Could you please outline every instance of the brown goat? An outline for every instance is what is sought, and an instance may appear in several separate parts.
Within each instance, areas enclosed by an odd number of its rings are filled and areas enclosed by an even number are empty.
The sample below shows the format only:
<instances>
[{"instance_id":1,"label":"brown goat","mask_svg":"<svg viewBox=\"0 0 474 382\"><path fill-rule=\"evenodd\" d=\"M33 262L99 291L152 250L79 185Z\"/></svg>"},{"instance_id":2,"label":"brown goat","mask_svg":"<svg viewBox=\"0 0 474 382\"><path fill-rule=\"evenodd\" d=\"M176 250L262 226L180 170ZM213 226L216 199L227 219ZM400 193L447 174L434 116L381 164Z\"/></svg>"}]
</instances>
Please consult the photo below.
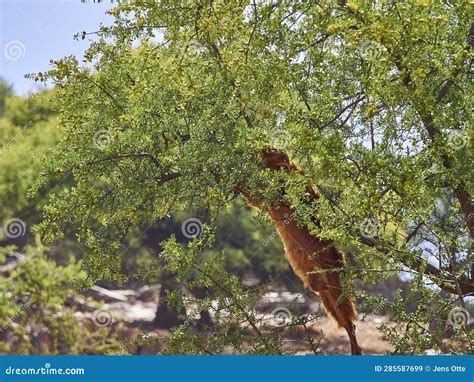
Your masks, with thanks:
<instances>
[{"instance_id":1,"label":"brown goat","mask_svg":"<svg viewBox=\"0 0 474 382\"><path fill-rule=\"evenodd\" d=\"M285 255L297 276L303 281L305 288L309 288L319 296L328 315L336 321L338 326L346 330L350 339L352 355L360 355L361 351L356 338L354 321L356 320L356 312L353 300L347 297L341 297L342 291L340 276L345 264L344 254L335 246L334 241L322 240L308 232L308 230L297 225L293 210L283 202L278 202L273 205L265 207L282 240L285 250ZM263 158L268 168L275 171L294 171L303 174L302 170L290 161L288 155L278 150L268 149L263 151ZM239 186L235 189L245 197L248 205L258 209L262 209L262 204L251 197L243 188ZM319 198L319 192L312 186L307 185L310 201ZM321 270L330 269L327 273Z\"/></svg>"}]
</instances>

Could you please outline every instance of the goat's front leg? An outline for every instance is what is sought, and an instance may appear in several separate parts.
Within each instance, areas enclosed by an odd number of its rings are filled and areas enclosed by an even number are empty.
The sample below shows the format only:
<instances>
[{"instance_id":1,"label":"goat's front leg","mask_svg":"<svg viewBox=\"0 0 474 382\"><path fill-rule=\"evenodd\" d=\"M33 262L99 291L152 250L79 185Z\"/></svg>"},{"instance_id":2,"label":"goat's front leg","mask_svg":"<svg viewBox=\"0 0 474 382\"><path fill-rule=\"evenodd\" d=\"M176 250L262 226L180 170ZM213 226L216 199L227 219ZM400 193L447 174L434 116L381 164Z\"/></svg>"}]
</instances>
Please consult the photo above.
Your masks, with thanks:
<instances>
[{"instance_id":1,"label":"goat's front leg","mask_svg":"<svg viewBox=\"0 0 474 382\"><path fill-rule=\"evenodd\" d=\"M262 204L251 197L250 194L239 186L235 186L235 190L242 195L243 195L246 200L246 203L251 207L261 210L262 208Z\"/></svg>"}]
</instances>

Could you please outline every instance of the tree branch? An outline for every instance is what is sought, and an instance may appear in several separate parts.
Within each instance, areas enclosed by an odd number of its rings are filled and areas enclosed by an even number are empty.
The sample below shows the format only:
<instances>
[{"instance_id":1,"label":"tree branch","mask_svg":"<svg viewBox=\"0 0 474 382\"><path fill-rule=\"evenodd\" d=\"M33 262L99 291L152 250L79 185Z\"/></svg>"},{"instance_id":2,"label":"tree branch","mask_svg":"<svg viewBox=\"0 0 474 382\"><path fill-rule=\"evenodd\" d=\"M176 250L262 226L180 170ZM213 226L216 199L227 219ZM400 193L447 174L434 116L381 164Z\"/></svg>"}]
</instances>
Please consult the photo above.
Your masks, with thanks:
<instances>
[{"instance_id":1,"label":"tree branch","mask_svg":"<svg viewBox=\"0 0 474 382\"><path fill-rule=\"evenodd\" d=\"M385 245L377 239L362 234L358 234L358 239L361 243L375 249L381 253L388 254L395 251L403 256L399 259L405 266L429 277L442 289L453 294L459 294L460 291L463 296L474 295L474 280L469 280L465 278L453 280L446 280L440 269L434 266L427 261L419 258L410 258L405 254L402 251L391 248Z\"/></svg>"}]
</instances>

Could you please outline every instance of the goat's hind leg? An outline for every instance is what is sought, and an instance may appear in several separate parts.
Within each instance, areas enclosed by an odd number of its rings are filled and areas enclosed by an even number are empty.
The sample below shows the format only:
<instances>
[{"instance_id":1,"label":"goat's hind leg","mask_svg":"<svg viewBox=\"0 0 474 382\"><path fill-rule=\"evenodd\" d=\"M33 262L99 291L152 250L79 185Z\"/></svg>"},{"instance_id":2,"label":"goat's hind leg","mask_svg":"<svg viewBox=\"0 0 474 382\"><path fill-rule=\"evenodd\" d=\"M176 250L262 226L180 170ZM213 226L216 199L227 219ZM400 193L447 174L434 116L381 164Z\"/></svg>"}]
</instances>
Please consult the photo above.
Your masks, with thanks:
<instances>
[{"instance_id":1,"label":"goat's hind leg","mask_svg":"<svg viewBox=\"0 0 474 382\"><path fill-rule=\"evenodd\" d=\"M345 329L349 337L351 346L351 355L362 355L361 349L358 344L356 334L356 329L355 325L351 322L349 324L345 325Z\"/></svg>"}]
</instances>

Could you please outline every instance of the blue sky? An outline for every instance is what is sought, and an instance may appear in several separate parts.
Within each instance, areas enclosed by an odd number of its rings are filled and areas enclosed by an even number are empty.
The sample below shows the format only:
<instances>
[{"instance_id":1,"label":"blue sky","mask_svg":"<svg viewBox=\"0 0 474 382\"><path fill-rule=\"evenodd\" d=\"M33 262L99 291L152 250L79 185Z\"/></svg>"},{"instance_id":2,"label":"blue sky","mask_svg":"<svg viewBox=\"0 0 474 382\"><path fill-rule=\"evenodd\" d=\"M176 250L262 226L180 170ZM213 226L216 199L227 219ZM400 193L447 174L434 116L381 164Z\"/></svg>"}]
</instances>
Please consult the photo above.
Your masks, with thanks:
<instances>
[{"instance_id":1,"label":"blue sky","mask_svg":"<svg viewBox=\"0 0 474 382\"><path fill-rule=\"evenodd\" d=\"M100 23L111 24L113 20L111 16L104 14L107 9L113 7L110 0L106 0L102 3L98 4L90 0L84 3L79 0L0 0L0 76L13 85L16 93L24 95L39 88L39 84L24 78L24 74L47 70L50 66L49 60L73 54L80 58L88 45L87 39L78 41L72 39L74 34L84 30L89 32L97 30Z\"/></svg>"}]
</instances>

